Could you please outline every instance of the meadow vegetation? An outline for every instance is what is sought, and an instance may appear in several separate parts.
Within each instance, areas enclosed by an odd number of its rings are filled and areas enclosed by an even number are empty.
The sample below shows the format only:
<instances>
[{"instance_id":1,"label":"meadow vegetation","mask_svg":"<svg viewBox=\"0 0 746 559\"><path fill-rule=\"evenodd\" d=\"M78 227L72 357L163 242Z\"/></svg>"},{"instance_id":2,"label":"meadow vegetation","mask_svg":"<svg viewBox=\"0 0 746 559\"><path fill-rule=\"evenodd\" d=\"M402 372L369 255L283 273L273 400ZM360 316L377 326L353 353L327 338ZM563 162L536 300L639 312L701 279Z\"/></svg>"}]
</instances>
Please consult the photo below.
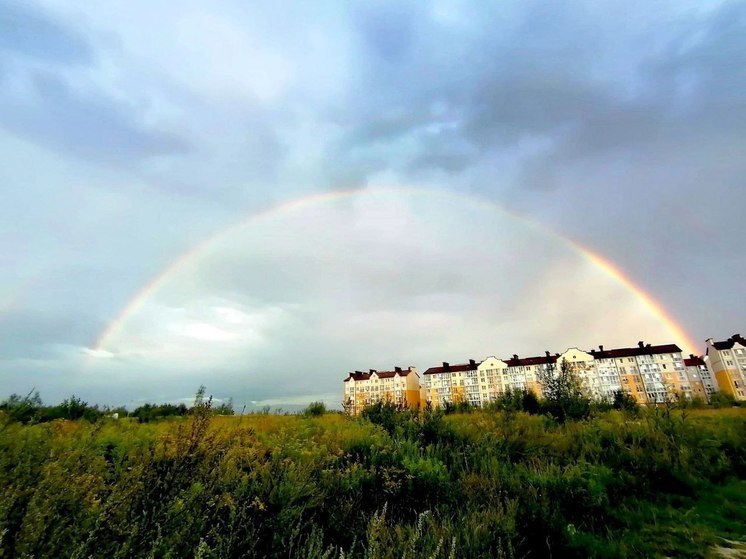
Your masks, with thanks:
<instances>
[{"instance_id":1,"label":"meadow vegetation","mask_svg":"<svg viewBox=\"0 0 746 559\"><path fill-rule=\"evenodd\" d=\"M187 414L145 419L141 416L113 419L107 414L47 419L0 410L0 557L171 557L436 558L459 557L711 557L717 547L746 540L746 408L684 409L674 406L642 410L625 400L613 406L570 408L517 393L507 395L489 409L475 411L465 406L417 413L382 404L367 409L361 418L348 418L317 403L298 415L253 414L234 416L219 415L203 391Z\"/></svg>"}]
</instances>

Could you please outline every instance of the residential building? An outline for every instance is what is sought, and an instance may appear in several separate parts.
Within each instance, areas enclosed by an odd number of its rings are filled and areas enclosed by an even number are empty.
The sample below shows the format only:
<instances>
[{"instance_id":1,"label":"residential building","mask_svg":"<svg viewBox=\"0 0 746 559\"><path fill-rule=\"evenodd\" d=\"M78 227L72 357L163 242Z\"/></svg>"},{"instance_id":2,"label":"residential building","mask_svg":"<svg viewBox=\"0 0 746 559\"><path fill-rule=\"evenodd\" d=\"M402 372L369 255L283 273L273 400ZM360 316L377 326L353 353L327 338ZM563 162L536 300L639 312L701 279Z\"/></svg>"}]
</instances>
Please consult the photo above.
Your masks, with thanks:
<instances>
[{"instance_id":1,"label":"residential building","mask_svg":"<svg viewBox=\"0 0 746 559\"><path fill-rule=\"evenodd\" d=\"M378 371L371 368L368 373L359 371L351 372L344 380L344 395L343 400L346 412L352 415L357 415L367 406L383 401L402 406L419 407L421 398L420 379L415 367L410 366L406 370L396 366L393 371Z\"/></svg>"},{"instance_id":2,"label":"residential building","mask_svg":"<svg viewBox=\"0 0 746 559\"><path fill-rule=\"evenodd\" d=\"M542 378L566 362L579 379L586 393L596 400L611 401L617 391L624 391L633 396L639 404L662 403L678 398L690 398L694 395L708 396L717 389L717 380L705 363L711 357L695 358L692 354L685 364L680 348L674 344L654 345L638 342L637 347L592 350L585 351L573 346L561 354L546 352L544 356L520 358L517 354L506 360L491 356L480 362L471 359L467 363L455 364L444 362L440 366L428 368L423 374L421 388L420 378L413 366L404 371L398 367L393 371L352 372L345 380L345 402L351 413L359 413L367 405L382 401L412 406L425 404L435 407L466 402L476 407L482 407L494 401L506 391L532 391L538 396L542 395ZM731 376L746 370L746 343L740 338L721 351L734 351L734 361L742 368L726 373ZM733 385L735 390L743 390L743 377L739 376ZM714 355L721 349L713 349L710 353ZM724 358L726 366L730 361Z\"/></svg>"},{"instance_id":3,"label":"residential building","mask_svg":"<svg viewBox=\"0 0 746 559\"><path fill-rule=\"evenodd\" d=\"M585 393L596 399L606 399L608 394L602 393L599 371L598 371L594 354L583 351L577 348L570 348L557 357L557 368L561 367L563 362L567 363L571 370L578 378ZM616 375L616 385L620 384Z\"/></svg>"},{"instance_id":4,"label":"residential building","mask_svg":"<svg viewBox=\"0 0 746 559\"><path fill-rule=\"evenodd\" d=\"M474 400L474 394L478 392L477 373L479 364L471 358L468 363L452 365L443 361L441 366L428 368L423 374L424 379L425 399L427 403L433 407L443 406L447 403L460 403Z\"/></svg>"},{"instance_id":5,"label":"residential building","mask_svg":"<svg viewBox=\"0 0 746 559\"><path fill-rule=\"evenodd\" d=\"M717 385L706 362L702 356L696 356L691 353L689 358L684 359L684 363L691 388L692 397L699 397L706 401L710 401L710 395L717 390Z\"/></svg>"},{"instance_id":6,"label":"residential building","mask_svg":"<svg viewBox=\"0 0 746 559\"><path fill-rule=\"evenodd\" d=\"M715 341L711 338L706 341L706 358L712 373L718 386L721 391L732 396L737 400L746 400L746 340L740 334L736 334L724 341Z\"/></svg>"},{"instance_id":7,"label":"residential building","mask_svg":"<svg viewBox=\"0 0 746 559\"><path fill-rule=\"evenodd\" d=\"M628 361L624 363L624 356L611 353L617 350L605 351L604 346L600 345L598 350L592 349L590 352L593 357L593 361L598 381L596 397L601 400L612 401L616 392L624 391L632 395L639 404L647 402L641 378L632 371Z\"/></svg>"},{"instance_id":8,"label":"residential building","mask_svg":"<svg viewBox=\"0 0 746 559\"><path fill-rule=\"evenodd\" d=\"M510 382L510 376L508 373L508 364L503 360L490 356L480 363L477 368L478 398L474 398L480 403L474 404L481 407L494 401L503 393ZM471 395L469 401L472 401Z\"/></svg>"},{"instance_id":9,"label":"residential building","mask_svg":"<svg viewBox=\"0 0 746 559\"><path fill-rule=\"evenodd\" d=\"M533 391L538 397L542 395L541 376L557 366L558 354L551 355L549 351L546 351L544 356L521 358L515 353L511 359L505 360L507 367L503 372L503 384L505 389Z\"/></svg>"}]
</instances>

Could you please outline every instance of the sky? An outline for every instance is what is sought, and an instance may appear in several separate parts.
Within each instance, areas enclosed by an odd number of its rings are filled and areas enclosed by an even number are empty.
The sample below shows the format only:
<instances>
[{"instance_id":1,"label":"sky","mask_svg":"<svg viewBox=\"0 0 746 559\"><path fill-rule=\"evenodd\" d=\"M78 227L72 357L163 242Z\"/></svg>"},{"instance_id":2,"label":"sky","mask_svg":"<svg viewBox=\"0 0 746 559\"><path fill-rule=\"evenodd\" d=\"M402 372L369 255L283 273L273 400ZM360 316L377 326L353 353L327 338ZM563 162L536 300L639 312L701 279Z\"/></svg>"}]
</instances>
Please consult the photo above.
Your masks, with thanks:
<instances>
[{"instance_id":1,"label":"sky","mask_svg":"<svg viewBox=\"0 0 746 559\"><path fill-rule=\"evenodd\" d=\"M445 361L542 354L546 350L677 342L687 351L702 353L705 340L744 331L746 239L746 2L468 2L460 0L352 2L72 2L68 0L0 0L0 396L37 389L47 403L75 394L95 403L134 406L146 401L189 401L201 383L220 401L231 397L238 406L293 409L318 399L338 408L347 371L413 365L422 370Z\"/></svg>"}]
</instances>

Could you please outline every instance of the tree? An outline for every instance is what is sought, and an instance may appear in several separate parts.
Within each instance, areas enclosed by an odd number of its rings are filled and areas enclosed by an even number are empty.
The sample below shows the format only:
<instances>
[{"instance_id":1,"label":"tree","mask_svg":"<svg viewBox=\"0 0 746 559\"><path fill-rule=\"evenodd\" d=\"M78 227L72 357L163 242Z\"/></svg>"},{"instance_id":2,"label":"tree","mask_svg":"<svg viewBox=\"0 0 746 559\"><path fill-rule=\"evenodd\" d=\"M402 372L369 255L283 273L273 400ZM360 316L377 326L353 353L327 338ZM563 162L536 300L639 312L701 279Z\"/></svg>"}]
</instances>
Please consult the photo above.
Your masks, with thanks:
<instances>
[{"instance_id":1,"label":"tree","mask_svg":"<svg viewBox=\"0 0 746 559\"><path fill-rule=\"evenodd\" d=\"M309 404L306 408L303 413L306 416L316 417L324 415L326 412L326 407L324 403L320 401L316 401Z\"/></svg>"},{"instance_id":2,"label":"tree","mask_svg":"<svg viewBox=\"0 0 746 559\"><path fill-rule=\"evenodd\" d=\"M715 408L733 407L736 403L735 398L731 395L721 391L717 391L712 393L710 397L710 404Z\"/></svg>"},{"instance_id":3,"label":"tree","mask_svg":"<svg viewBox=\"0 0 746 559\"><path fill-rule=\"evenodd\" d=\"M538 376L544 398L542 404L544 411L550 414L559 422L563 422L569 419L584 419L590 415L591 405L591 400L584 392L581 382L570 363L563 359L559 368L554 364L548 364L546 368L539 372Z\"/></svg>"},{"instance_id":4,"label":"tree","mask_svg":"<svg viewBox=\"0 0 746 559\"><path fill-rule=\"evenodd\" d=\"M612 408L635 413L639 411L639 405L634 397L629 393L623 390L616 390L613 395Z\"/></svg>"},{"instance_id":5,"label":"tree","mask_svg":"<svg viewBox=\"0 0 746 559\"><path fill-rule=\"evenodd\" d=\"M0 403L0 410L6 412L10 420L22 423L27 423L38 420L39 413L42 406L42 401L38 391L33 390L24 397L17 394L13 394Z\"/></svg>"},{"instance_id":6,"label":"tree","mask_svg":"<svg viewBox=\"0 0 746 559\"><path fill-rule=\"evenodd\" d=\"M229 397L229 399L221 403L213 409L214 413L217 415L231 415L231 416L235 414L233 403L233 399Z\"/></svg>"}]
</instances>

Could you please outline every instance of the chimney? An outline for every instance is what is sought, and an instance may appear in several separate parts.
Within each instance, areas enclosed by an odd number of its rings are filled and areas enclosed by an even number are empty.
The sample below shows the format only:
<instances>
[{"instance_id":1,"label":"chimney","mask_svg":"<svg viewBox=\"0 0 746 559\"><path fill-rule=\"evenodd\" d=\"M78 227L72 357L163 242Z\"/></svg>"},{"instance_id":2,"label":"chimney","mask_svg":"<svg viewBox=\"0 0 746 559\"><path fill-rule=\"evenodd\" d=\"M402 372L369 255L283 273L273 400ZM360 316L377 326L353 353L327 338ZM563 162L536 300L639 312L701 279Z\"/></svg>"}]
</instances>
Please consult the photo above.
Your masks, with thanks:
<instances>
[{"instance_id":1,"label":"chimney","mask_svg":"<svg viewBox=\"0 0 746 559\"><path fill-rule=\"evenodd\" d=\"M693 359L695 358L694 354L691 354L690 352L690 358Z\"/></svg>"},{"instance_id":2,"label":"chimney","mask_svg":"<svg viewBox=\"0 0 746 559\"><path fill-rule=\"evenodd\" d=\"M469 362L470 367L476 367L476 363L474 359L470 359Z\"/></svg>"},{"instance_id":3,"label":"chimney","mask_svg":"<svg viewBox=\"0 0 746 559\"><path fill-rule=\"evenodd\" d=\"M599 349L602 353L604 350L604 349L603 345L599 345Z\"/></svg>"},{"instance_id":4,"label":"chimney","mask_svg":"<svg viewBox=\"0 0 746 559\"><path fill-rule=\"evenodd\" d=\"M397 372L401 372L402 371L401 367L397 366L396 365L394 369L396 373Z\"/></svg>"},{"instance_id":5,"label":"chimney","mask_svg":"<svg viewBox=\"0 0 746 559\"><path fill-rule=\"evenodd\" d=\"M545 351L545 354L548 359L550 356L550 351L546 350L548 351Z\"/></svg>"},{"instance_id":6,"label":"chimney","mask_svg":"<svg viewBox=\"0 0 746 559\"><path fill-rule=\"evenodd\" d=\"M447 362L442 362L443 369L446 371L450 370L449 369L449 363Z\"/></svg>"},{"instance_id":7,"label":"chimney","mask_svg":"<svg viewBox=\"0 0 746 559\"><path fill-rule=\"evenodd\" d=\"M645 345L643 341L638 341L638 347L642 349L643 347L644 349L644 345Z\"/></svg>"},{"instance_id":8,"label":"chimney","mask_svg":"<svg viewBox=\"0 0 746 559\"><path fill-rule=\"evenodd\" d=\"M376 370L374 369L369 369L369 373L371 374L376 372Z\"/></svg>"},{"instance_id":9,"label":"chimney","mask_svg":"<svg viewBox=\"0 0 746 559\"><path fill-rule=\"evenodd\" d=\"M513 359L518 360L519 358L520 357L516 354L514 354L513 357Z\"/></svg>"},{"instance_id":10,"label":"chimney","mask_svg":"<svg viewBox=\"0 0 746 559\"><path fill-rule=\"evenodd\" d=\"M590 352L593 355L595 355L596 351L595 349L591 349Z\"/></svg>"}]
</instances>

